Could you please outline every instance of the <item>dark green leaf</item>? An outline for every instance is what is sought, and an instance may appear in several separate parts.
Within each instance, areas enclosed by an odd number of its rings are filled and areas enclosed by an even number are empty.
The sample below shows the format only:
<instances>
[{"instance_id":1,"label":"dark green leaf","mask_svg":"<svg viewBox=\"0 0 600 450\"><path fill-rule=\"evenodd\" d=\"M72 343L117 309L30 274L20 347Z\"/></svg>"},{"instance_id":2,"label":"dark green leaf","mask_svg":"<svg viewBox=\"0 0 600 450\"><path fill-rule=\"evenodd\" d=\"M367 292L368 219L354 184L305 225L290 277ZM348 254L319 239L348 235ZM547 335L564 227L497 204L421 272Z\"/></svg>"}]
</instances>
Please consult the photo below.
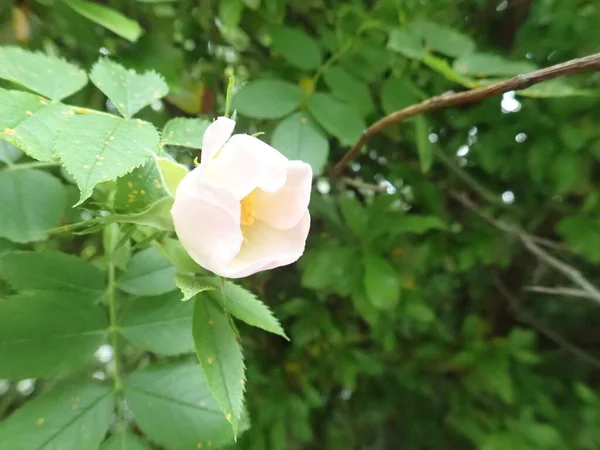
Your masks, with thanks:
<instances>
[{"instance_id":1,"label":"dark green leaf","mask_svg":"<svg viewBox=\"0 0 600 450\"><path fill-rule=\"evenodd\" d=\"M99 450L150 450L150 448L144 443L135 435L128 432L123 432L112 436L101 445Z\"/></svg>"},{"instance_id":2,"label":"dark green leaf","mask_svg":"<svg viewBox=\"0 0 600 450\"><path fill-rule=\"evenodd\" d=\"M274 29L272 33L272 48L275 52L280 54L288 63L297 68L303 70L313 70L320 66L322 58L321 51L316 41L300 29L283 26Z\"/></svg>"},{"instance_id":3,"label":"dark green leaf","mask_svg":"<svg viewBox=\"0 0 600 450\"><path fill-rule=\"evenodd\" d=\"M342 145L349 146L357 142L366 127L366 124L363 119L354 109L339 101L329 94L317 93L309 98L307 106L310 112L315 118L318 123L329 133L338 139Z\"/></svg>"},{"instance_id":4,"label":"dark green leaf","mask_svg":"<svg viewBox=\"0 0 600 450\"><path fill-rule=\"evenodd\" d=\"M355 106L358 111L364 116L369 115L374 109L374 104L367 84L354 77L342 68L337 66L328 70L324 73L323 77L334 97L350 105Z\"/></svg>"},{"instance_id":5,"label":"dark green leaf","mask_svg":"<svg viewBox=\"0 0 600 450\"><path fill-rule=\"evenodd\" d=\"M377 254L370 252L364 255L363 261L365 273L364 274L364 286L366 294L373 305L380 309L384 310L394 308L397 304L400 298L400 289L399 276L388 262Z\"/></svg>"},{"instance_id":6,"label":"dark green leaf","mask_svg":"<svg viewBox=\"0 0 600 450\"><path fill-rule=\"evenodd\" d=\"M140 296L151 296L160 295L174 290L177 288L174 277L176 270L157 248L152 247L141 251L134 255L128 268L117 280L117 286L122 290L130 294Z\"/></svg>"},{"instance_id":7,"label":"dark green leaf","mask_svg":"<svg viewBox=\"0 0 600 450\"><path fill-rule=\"evenodd\" d=\"M411 83L407 80L391 76L382 84L381 99L381 104L385 114L389 114L402 109L418 102L419 99Z\"/></svg>"},{"instance_id":8,"label":"dark green leaf","mask_svg":"<svg viewBox=\"0 0 600 450\"><path fill-rule=\"evenodd\" d=\"M475 45L471 38L454 30L454 29L425 20L418 20L410 23L409 29L412 34L421 38L425 41L426 47L450 57L458 57L473 52Z\"/></svg>"},{"instance_id":9,"label":"dark green leaf","mask_svg":"<svg viewBox=\"0 0 600 450\"><path fill-rule=\"evenodd\" d=\"M287 82L275 79L261 79L249 83L242 87L240 91L234 96L232 104L233 108L237 109L240 114L251 118L264 119L274 119L283 117L298 108L302 102L304 94L300 87Z\"/></svg>"},{"instance_id":10,"label":"dark green leaf","mask_svg":"<svg viewBox=\"0 0 600 450\"><path fill-rule=\"evenodd\" d=\"M138 213L146 209L159 200L168 195L163 182L160 171L154 158L152 158L142 166L137 168L121 177L117 181L117 191L115 195L115 206L118 210L127 212Z\"/></svg>"},{"instance_id":11,"label":"dark green leaf","mask_svg":"<svg viewBox=\"0 0 600 450\"><path fill-rule=\"evenodd\" d=\"M387 46L388 49L399 53L408 58L415 59L423 59L425 55L426 51L419 37L412 34L407 30L403 28L393 28L390 32L389 40Z\"/></svg>"},{"instance_id":12,"label":"dark green leaf","mask_svg":"<svg viewBox=\"0 0 600 450\"><path fill-rule=\"evenodd\" d=\"M433 148L432 144L429 140L429 126L427 121L424 116L421 115L416 117L414 121L415 125L415 131L420 165L422 173L427 173L431 167L433 162Z\"/></svg>"}]
</instances>

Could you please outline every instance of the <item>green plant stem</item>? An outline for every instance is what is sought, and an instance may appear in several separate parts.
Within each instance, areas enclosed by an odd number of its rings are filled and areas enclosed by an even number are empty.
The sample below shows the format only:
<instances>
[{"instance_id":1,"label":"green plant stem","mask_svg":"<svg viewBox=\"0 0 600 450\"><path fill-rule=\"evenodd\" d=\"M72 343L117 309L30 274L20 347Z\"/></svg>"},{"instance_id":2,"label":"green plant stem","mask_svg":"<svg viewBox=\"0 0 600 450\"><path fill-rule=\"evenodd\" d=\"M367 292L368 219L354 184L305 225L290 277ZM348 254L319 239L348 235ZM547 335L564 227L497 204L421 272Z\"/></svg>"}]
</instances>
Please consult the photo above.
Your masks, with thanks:
<instances>
[{"instance_id":1,"label":"green plant stem","mask_svg":"<svg viewBox=\"0 0 600 450\"><path fill-rule=\"evenodd\" d=\"M109 329L110 339L113 350L114 372L114 389L117 394L118 399L122 395L123 387L121 379L118 340L118 332L117 315L115 289L115 267L113 262L109 261L107 269L108 279L108 283L106 292L106 296L109 312ZM120 429L123 429L123 420L121 408L117 404L117 421Z\"/></svg>"},{"instance_id":2,"label":"green plant stem","mask_svg":"<svg viewBox=\"0 0 600 450\"><path fill-rule=\"evenodd\" d=\"M49 162L36 161L20 164L13 164L8 166L3 170L10 171L22 170L31 169L51 167L56 167L60 165L58 162Z\"/></svg>"},{"instance_id":3,"label":"green plant stem","mask_svg":"<svg viewBox=\"0 0 600 450\"><path fill-rule=\"evenodd\" d=\"M316 85L322 75L346 53L352 48L354 42L350 41L343 46L318 68L315 74L312 79L313 85L317 86Z\"/></svg>"}]
</instances>

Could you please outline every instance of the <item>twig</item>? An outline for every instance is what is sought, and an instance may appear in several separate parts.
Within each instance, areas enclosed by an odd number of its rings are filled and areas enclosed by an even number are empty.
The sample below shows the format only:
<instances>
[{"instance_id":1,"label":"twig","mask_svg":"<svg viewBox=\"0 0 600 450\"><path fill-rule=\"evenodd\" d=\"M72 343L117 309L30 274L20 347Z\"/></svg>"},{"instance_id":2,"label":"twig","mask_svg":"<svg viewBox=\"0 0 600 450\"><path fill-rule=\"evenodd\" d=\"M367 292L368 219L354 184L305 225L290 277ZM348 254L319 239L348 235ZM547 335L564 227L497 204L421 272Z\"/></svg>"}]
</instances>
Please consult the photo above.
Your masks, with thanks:
<instances>
[{"instance_id":1,"label":"twig","mask_svg":"<svg viewBox=\"0 0 600 450\"><path fill-rule=\"evenodd\" d=\"M355 179L347 177L344 177L340 180L347 185L351 186L364 191L375 192L387 192L388 188L387 186L381 186L379 185L366 183L359 179Z\"/></svg>"},{"instance_id":2,"label":"twig","mask_svg":"<svg viewBox=\"0 0 600 450\"><path fill-rule=\"evenodd\" d=\"M561 295L565 296L585 298L589 299L593 299L591 295L587 292L581 289L570 288L566 287L555 287L533 286L528 286L523 289L528 291L552 295Z\"/></svg>"},{"instance_id":3,"label":"twig","mask_svg":"<svg viewBox=\"0 0 600 450\"><path fill-rule=\"evenodd\" d=\"M392 113L377 121L366 129L356 144L335 164L330 173L332 179L338 178L346 164L357 156L361 149L370 138L389 125L397 123L414 116L452 106L475 102L510 91L522 90L541 82L570 74L600 69L600 52L581 58L575 59L526 74L519 75L489 86L472 89L464 92L444 94L440 96L436 96L422 102Z\"/></svg>"}]
</instances>

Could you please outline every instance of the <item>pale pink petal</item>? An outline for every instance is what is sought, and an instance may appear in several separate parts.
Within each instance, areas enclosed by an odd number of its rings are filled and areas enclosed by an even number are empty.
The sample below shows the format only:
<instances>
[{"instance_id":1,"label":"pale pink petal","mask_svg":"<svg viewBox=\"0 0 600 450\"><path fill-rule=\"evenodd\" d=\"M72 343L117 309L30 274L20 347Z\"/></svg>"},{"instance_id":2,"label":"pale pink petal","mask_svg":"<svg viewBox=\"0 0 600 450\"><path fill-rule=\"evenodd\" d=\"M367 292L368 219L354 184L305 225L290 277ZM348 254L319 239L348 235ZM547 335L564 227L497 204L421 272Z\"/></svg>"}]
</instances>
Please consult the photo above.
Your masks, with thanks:
<instances>
[{"instance_id":1,"label":"pale pink petal","mask_svg":"<svg viewBox=\"0 0 600 450\"><path fill-rule=\"evenodd\" d=\"M219 185L226 186L240 200L257 188L269 192L275 192L283 186L286 180L287 174L286 166L289 162L284 156L272 147L256 138L248 135L237 134L232 136L217 156L208 163L205 168L205 175Z\"/></svg>"},{"instance_id":2,"label":"pale pink petal","mask_svg":"<svg viewBox=\"0 0 600 450\"><path fill-rule=\"evenodd\" d=\"M236 122L226 117L219 117L205 130L202 141L201 164L213 158L218 151L222 148L230 137L234 129Z\"/></svg>"},{"instance_id":3,"label":"pale pink petal","mask_svg":"<svg viewBox=\"0 0 600 450\"><path fill-rule=\"evenodd\" d=\"M193 180L182 187L186 179L180 185L171 212L176 232L182 245L194 260L203 267L219 275L225 275L227 267L240 251L243 241L240 226L240 203L230 192L205 180ZM187 186L192 186L188 191Z\"/></svg>"},{"instance_id":4,"label":"pale pink petal","mask_svg":"<svg viewBox=\"0 0 600 450\"><path fill-rule=\"evenodd\" d=\"M312 170L309 164L298 161L290 161L286 163L287 173L287 178L286 182L278 191L273 193L262 191L258 191L256 197L256 208L255 217L260 220L273 227L280 229L287 229L292 227L298 223L304 215L308 206L310 200L312 181Z\"/></svg>"},{"instance_id":5,"label":"pale pink petal","mask_svg":"<svg viewBox=\"0 0 600 450\"><path fill-rule=\"evenodd\" d=\"M310 227L310 216L306 210L303 217L294 227L287 230L279 230L259 221L255 222L253 226L246 228L246 235L248 242L244 243L240 252L234 260L225 268L227 278L242 278L257 272L290 264L298 260L304 251L305 243Z\"/></svg>"}]
</instances>

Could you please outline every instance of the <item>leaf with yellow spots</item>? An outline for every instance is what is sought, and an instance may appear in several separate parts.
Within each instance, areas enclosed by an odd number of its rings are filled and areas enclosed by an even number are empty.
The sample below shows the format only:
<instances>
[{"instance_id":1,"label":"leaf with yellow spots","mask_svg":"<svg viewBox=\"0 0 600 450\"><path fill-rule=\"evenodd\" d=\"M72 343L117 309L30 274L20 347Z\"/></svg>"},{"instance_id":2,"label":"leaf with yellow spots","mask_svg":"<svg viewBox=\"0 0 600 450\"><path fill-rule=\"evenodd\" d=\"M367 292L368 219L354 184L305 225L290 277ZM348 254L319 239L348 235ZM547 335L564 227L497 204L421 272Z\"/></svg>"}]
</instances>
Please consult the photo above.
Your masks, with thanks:
<instances>
[{"instance_id":1,"label":"leaf with yellow spots","mask_svg":"<svg viewBox=\"0 0 600 450\"><path fill-rule=\"evenodd\" d=\"M177 286L181 291L184 297L180 300L186 301L194 298L199 293L209 290L214 290L218 288L218 280L212 277L199 277L183 274L175 274L175 281Z\"/></svg>"},{"instance_id":2,"label":"leaf with yellow spots","mask_svg":"<svg viewBox=\"0 0 600 450\"><path fill-rule=\"evenodd\" d=\"M237 435L243 408L245 369L241 347L229 317L220 305L209 296L200 296L195 299L193 322L193 335L197 356L204 370L205 376L213 396L225 417L230 423L233 429L234 435Z\"/></svg>"},{"instance_id":3,"label":"leaf with yellow spots","mask_svg":"<svg viewBox=\"0 0 600 450\"><path fill-rule=\"evenodd\" d=\"M161 75L153 71L148 71L141 75L132 70L128 70L121 65L103 57L95 63L90 74L90 79L111 101L117 109L124 117L129 118L154 101L163 98L168 92L168 86Z\"/></svg>"},{"instance_id":4,"label":"leaf with yellow spots","mask_svg":"<svg viewBox=\"0 0 600 450\"><path fill-rule=\"evenodd\" d=\"M31 52L15 47L0 47L0 78L25 87L46 97L56 100L61 100L73 94L81 89L86 85L88 80L85 72L77 66L59 58L38 52Z\"/></svg>"},{"instance_id":5,"label":"leaf with yellow spots","mask_svg":"<svg viewBox=\"0 0 600 450\"><path fill-rule=\"evenodd\" d=\"M58 385L51 390L29 401L4 421L0 430L0 448L13 450L22 449L32 450L37 449L97 449L107 432L110 424L114 406L114 392L110 386L93 382L69 380Z\"/></svg>"},{"instance_id":6,"label":"leaf with yellow spots","mask_svg":"<svg viewBox=\"0 0 600 450\"><path fill-rule=\"evenodd\" d=\"M205 131L211 123L206 120L191 118L176 118L168 121L163 130L162 137L162 143L166 145L171 145L187 147L197 149L202 149L202 139Z\"/></svg>"},{"instance_id":7,"label":"leaf with yellow spots","mask_svg":"<svg viewBox=\"0 0 600 450\"><path fill-rule=\"evenodd\" d=\"M135 213L143 211L152 204L164 197L169 195L163 184L161 174L154 158L153 158L140 167L121 177L117 181L117 188L114 201L115 207L118 211Z\"/></svg>"},{"instance_id":8,"label":"leaf with yellow spots","mask_svg":"<svg viewBox=\"0 0 600 450\"><path fill-rule=\"evenodd\" d=\"M62 162L66 170L75 180L80 190L81 196L77 206L91 196L94 188L98 183L114 180L132 171L146 162L155 152L158 147L159 135L155 128L149 123L139 120L125 120L115 116L100 114L87 114L73 117L60 132L55 143L55 154Z\"/></svg>"},{"instance_id":9,"label":"leaf with yellow spots","mask_svg":"<svg viewBox=\"0 0 600 450\"><path fill-rule=\"evenodd\" d=\"M100 446L100 450L150 450L150 448L134 434L127 432L121 432L115 435L114 435L107 440Z\"/></svg>"}]
</instances>

